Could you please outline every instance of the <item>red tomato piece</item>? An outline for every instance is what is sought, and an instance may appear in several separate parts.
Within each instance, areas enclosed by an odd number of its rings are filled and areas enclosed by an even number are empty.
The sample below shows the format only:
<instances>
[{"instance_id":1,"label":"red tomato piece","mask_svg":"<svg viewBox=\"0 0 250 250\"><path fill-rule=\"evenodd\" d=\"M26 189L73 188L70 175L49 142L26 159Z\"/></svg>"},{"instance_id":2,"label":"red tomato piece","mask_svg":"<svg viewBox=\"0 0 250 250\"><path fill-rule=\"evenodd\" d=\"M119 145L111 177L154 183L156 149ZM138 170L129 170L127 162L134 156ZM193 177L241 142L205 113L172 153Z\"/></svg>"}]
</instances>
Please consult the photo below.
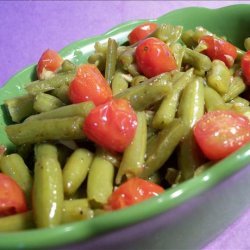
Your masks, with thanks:
<instances>
[{"instance_id":1,"label":"red tomato piece","mask_svg":"<svg viewBox=\"0 0 250 250\"><path fill-rule=\"evenodd\" d=\"M127 181L121 185L113 192L108 201L107 207L106 205L107 210L115 210L124 208L141 202L152 197L157 196L165 190L160 186L151 182L135 177L137 178L132 178Z\"/></svg>"},{"instance_id":2,"label":"red tomato piece","mask_svg":"<svg viewBox=\"0 0 250 250\"><path fill-rule=\"evenodd\" d=\"M47 49L42 55L38 62L37 67L37 75L39 79L46 79L48 78L60 68L63 62L63 60L59 54L55 51L50 49Z\"/></svg>"},{"instance_id":3,"label":"red tomato piece","mask_svg":"<svg viewBox=\"0 0 250 250\"><path fill-rule=\"evenodd\" d=\"M213 60L217 59L223 61L226 65L227 67L231 67L234 63L235 58L236 60L237 54L237 50L235 46L230 43L226 41L212 36L206 35L207 36L203 36L200 40L200 42L204 43L207 47L208 48L202 52L205 54Z\"/></svg>"},{"instance_id":4,"label":"red tomato piece","mask_svg":"<svg viewBox=\"0 0 250 250\"><path fill-rule=\"evenodd\" d=\"M99 145L111 151L123 152L125 148L129 145L134 137L137 126L137 117L135 112L132 108L127 100L123 99L112 99L112 100L102 105L98 106L91 110L89 114L86 118L84 123L83 130L87 137Z\"/></svg>"},{"instance_id":5,"label":"red tomato piece","mask_svg":"<svg viewBox=\"0 0 250 250\"><path fill-rule=\"evenodd\" d=\"M10 177L4 174L0 173L0 217L2 216L6 216L27 211L28 210L24 193L17 183Z\"/></svg>"},{"instance_id":6,"label":"red tomato piece","mask_svg":"<svg viewBox=\"0 0 250 250\"><path fill-rule=\"evenodd\" d=\"M159 39L155 38L148 38L144 40L137 46L135 53L135 57L136 61L139 71L143 73L146 77L150 78L165 72L168 72L173 70L177 68L177 65L175 59L167 45Z\"/></svg>"},{"instance_id":7,"label":"red tomato piece","mask_svg":"<svg viewBox=\"0 0 250 250\"><path fill-rule=\"evenodd\" d=\"M78 103L88 101L94 101L95 105L99 105L104 103L112 98L112 91L109 85L101 73L95 65L87 64L83 64L85 65L80 66L77 71L76 76L70 84L69 87L69 97L72 103Z\"/></svg>"},{"instance_id":8,"label":"red tomato piece","mask_svg":"<svg viewBox=\"0 0 250 250\"><path fill-rule=\"evenodd\" d=\"M224 158L238 149L242 146L250 141L250 124L249 120L246 116L236 113L232 111L226 111L219 110L206 113L196 124L194 128L194 135L197 142L206 157L211 160L219 160Z\"/></svg>"},{"instance_id":9,"label":"red tomato piece","mask_svg":"<svg viewBox=\"0 0 250 250\"><path fill-rule=\"evenodd\" d=\"M128 36L129 43L132 44L133 44L145 38L157 29L158 25L156 23L148 22L140 25L133 29Z\"/></svg>"},{"instance_id":10,"label":"red tomato piece","mask_svg":"<svg viewBox=\"0 0 250 250\"><path fill-rule=\"evenodd\" d=\"M247 51L243 56L241 60L241 65L243 77L245 81L246 84L249 85L250 85L250 51Z\"/></svg>"}]
</instances>

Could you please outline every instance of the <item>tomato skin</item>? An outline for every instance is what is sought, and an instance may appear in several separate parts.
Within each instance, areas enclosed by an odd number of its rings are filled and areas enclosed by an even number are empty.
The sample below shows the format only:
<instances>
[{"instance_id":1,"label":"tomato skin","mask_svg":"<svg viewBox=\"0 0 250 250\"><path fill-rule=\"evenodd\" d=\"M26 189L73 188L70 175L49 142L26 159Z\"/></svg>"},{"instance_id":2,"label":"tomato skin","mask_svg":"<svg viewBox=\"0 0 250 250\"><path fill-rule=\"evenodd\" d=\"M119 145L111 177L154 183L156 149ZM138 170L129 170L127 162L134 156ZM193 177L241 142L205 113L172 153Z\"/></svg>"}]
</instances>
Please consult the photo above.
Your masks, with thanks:
<instances>
[{"instance_id":1,"label":"tomato skin","mask_svg":"<svg viewBox=\"0 0 250 250\"><path fill-rule=\"evenodd\" d=\"M248 118L243 115L234 112L232 111L219 110L206 113L196 124L194 128L194 135L196 140L202 151L207 158L211 160L220 160L226 157L238 149L242 146L250 141L250 123Z\"/></svg>"},{"instance_id":2,"label":"tomato skin","mask_svg":"<svg viewBox=\"0 0 250 250\"><path fill-rule=\"evenodd\" d=\"M45 79L47 78L46 73L48 73L48 71L53 73L57 71L61 66L63 62L63 60L59 54L55 51L50 49L46 49L48 50L44 51L39 60L37 66L37 73L38 79Z\"/></svg>"},{"instance_id":3,"label":"tomato skin","mask_svg":"<svg viewBox=\"0 0 250 250\"><path fill-rule=\"evenodd\" d=\"M27 211L28 210L24 193L17 183L10 177L4 174L0 173L0 217L2 216L6 216Z\"/></svg>"},{"instance_id":4,"label":"tomato skin","mask_svg":"<svg viewBox=\"0 0 250 250\"><path fill-rule=\"evenodd\" d=\"M117 188L112 194L109 199L108 202L107 207L106 205L107 210L115 210L124 208L141 202L145 200L158 195L163 192L164 192L164 190L161 186L137 177L128 180Z\"/></svg>"},{"instance_id":5,"label":"tomato skin","mask_svg":"<svg viewBox=\"0 0 250 250\"><path fill-rule=\"evenodd\" d=\"M88 64L84 64L79 67L77 71L76 76L70 84L69 87L69 97L72 103L78 103L88 101L93 101L95 105L99 105L104 103L112 98L112 91L109 85L101 73L95 65Z\"/></svg>"},{"instance_id":6,"label":"tomato skin","mask_svg":"<svg viewBox=\"0 0 250 250\"><path fill-rule=\"evenodd\" d=\"M157 29L158 25L155 23L150 22L146 22L136 27L132 30L128 36L129 43L132 44L133 44L145 38Z\"/></svg>"},{"instance_id":7,"label":"tomato skin","mask_svg":"<svg viewBox=\"0 0 250 250\"><path fill-rule=\"evenodd\" d=\"M112 100L102 105L100 105L91 110L89 114L84 121L83 130L86 135L89 139L93 141L97 144L111 151L123 152L125 148L129 145L134 137L137 126L137 117L135 112L132 108L127 100L123 99L112 99Z\"/></svg>"},{"instance_id":8,"label":"tomato skin","mask_svg":"<svg viewBox=\"0 0 250 250\"><path fill-rule=\"evenodd\" d=\"M235 46L228 42L224 40L217 38L216 38L212 36L206 35L202 37L201 36L200 42L205 43L207 47L208 48L202 52L205 54L213 60L217 59L223 61L226 65L227 67L231 67L234 63L235 58L236 60L237 54L237 50Z\"/></svg>"},{"instance_id":9,"label":"tomato skin","mask_svg":"<svg viewBox=\"0 0 250 250\"><path fill-rule=\"evenodd\" d=\"M250 86L250 51L247 51L243 56L241 60L241 65L243 77L244 79L246 84Z\"/></svg>"},{"instance_id":10,"label":"tomato skin","mask_svg":"<svg viewBox=\"0 0 250 250\"><path fill-rule=\"evenodd\" d=\"M165 72L168 72L173 70L177 68L177 65L175 59L171 53L171 52L167 45L159 39L155 38L148 38L144 40L137 46L135 53L136 64L137 64L139 71L143 73L146 77L150 78Z\"/></svg>"}]
</instances>

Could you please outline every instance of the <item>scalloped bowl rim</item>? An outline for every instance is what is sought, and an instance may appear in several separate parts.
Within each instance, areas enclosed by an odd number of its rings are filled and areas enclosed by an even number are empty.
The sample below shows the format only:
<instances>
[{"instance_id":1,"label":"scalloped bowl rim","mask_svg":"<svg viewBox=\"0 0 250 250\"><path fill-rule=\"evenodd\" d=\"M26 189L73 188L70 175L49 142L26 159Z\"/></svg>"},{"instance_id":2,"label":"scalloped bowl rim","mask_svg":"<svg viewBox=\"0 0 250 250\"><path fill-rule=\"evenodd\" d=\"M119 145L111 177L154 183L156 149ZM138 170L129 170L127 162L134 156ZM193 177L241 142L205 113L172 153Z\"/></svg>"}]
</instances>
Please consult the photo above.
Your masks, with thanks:
<instances>
[{"instance_id":1,"label":"scalloped bowl rim","mask_svg":"<svg viewBox=\"0 0 250 250\"><path fill-rule=\"evenodd\" d=\"M73 243L86 240L106 232L110 232L117 229L134 224L153 217L168 211L181 204L185 201L198 195L208 190L217 184L246 166L250 161L250 144L247 144L236 152L225 159L219 162L209 169L200 175L167 190L162 194L158 196L134 206L128 208L103 215L89 220L62 225L50 229L34 229L20 232L6 233L0 233L0 248L26 248L59 246L65 244ZM111 36L114 37L127 34L134 27L140 23L150 20L149 19L140 19L142 20L131 21L118 25L101 35L74 42L63 48L60 52L61 56L71 54L75 51L74 47L79 47L81 48L98 40L104 40ZM225 6L217 9L212 9L200 7L190 7L175 10L165 14L156 19L150 19L152 22L159 22L170 15L189 10L193 10L197 11L202 10L215 12L216 11L225 10L247 6L250 7L250 5L244 4ZM28 74L36 67L32 65L16 73L1 89L0 96L1 104L5 93L10 87L14 87L15 80L22 74ZM225 166L228 171L225 173ZM122 28L123 32L119 32Z\"/></svg>"}]
</instances>

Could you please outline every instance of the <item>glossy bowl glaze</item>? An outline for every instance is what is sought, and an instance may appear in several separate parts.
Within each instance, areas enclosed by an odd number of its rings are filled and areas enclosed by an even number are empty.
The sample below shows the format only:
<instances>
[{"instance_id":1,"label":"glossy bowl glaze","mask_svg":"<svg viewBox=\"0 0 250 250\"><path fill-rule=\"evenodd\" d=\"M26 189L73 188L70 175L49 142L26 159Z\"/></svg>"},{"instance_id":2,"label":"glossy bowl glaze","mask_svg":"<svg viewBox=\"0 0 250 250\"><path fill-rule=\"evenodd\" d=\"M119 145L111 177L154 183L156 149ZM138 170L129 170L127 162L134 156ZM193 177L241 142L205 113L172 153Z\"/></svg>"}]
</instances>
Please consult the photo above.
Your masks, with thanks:
<instances>
[{"instance_id":1,"label":"glossy bowl glaze","mask_svg":"<svg viewBox=\"0 0 250 250\"><path fill-rule=\"evenodd\" d=\"M243 193L247 191L246 183L250 175L250 144L242 148L199 176L166 191L161 195L129 208L103 215L90 220L64 225L51 229L37 229L14 233L0 233L0 249L23 248L27 249L56 247L70 249L176 249L199 248L210 240L227 227L250 203L250 199ZM250 5L235 5L217 9L196 8L192 7L173 11L152 21L159 23L167 23L183 25L185 29L193 28L197 26L203 26L214 33L228 37L229 41L242 48L244 39L249 36L250 18ZM78 64L86 62L88 56L93 52L95 41L105 41L108 37L112 37L124 43L130 30L146 20L140 20L122 24L102 35L73 43L61 50L60 54L65 58L69 59ZM21 71L11 78L0 91L0 102L1 106L0 119L0 142L6 144L11 152L14 147L5 134L4 128L10 121L2 105L4 100L24 93L23 86L34 79L34 65Z\"/></svg>"}]
</instances>

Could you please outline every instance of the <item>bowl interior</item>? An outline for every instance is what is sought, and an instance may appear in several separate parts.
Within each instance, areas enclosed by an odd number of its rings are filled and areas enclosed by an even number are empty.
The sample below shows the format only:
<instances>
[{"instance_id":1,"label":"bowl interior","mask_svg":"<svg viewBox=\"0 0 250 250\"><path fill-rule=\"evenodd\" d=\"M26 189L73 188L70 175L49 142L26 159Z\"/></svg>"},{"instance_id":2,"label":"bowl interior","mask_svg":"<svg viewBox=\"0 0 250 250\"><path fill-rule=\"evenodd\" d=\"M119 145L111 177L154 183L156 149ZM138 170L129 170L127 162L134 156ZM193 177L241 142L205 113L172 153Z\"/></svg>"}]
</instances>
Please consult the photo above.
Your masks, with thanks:
<instances>
[{"instance_id":1,"label":"bowl interior","mask_svg":"<svg viewBox=\"0 0 250 250\"><path fill-rule=\"evenodd\" d=\"M200 193L212 187L248 164L250 157L250 145L246 146L219 163L215 166L199 176L168 190L158 197L153 198L138 205L126 209L101 216L88 221L80 222L59 226L53 229L38 229L15 233L0 233L0 248L6 249L22 247L27 248L55 246L78 241L83 241L99 234L139 222L171 209ZM203 26L207 29L219 35L226 36L229 41L242 48L244 39L249 36L250 18L249 19L250 5L236 5L213 10L204 8L198 8L192 7L171 12L152 21L160 23L169 23L179 25L183 25L185 30L199 26ZM105 41L108 37L112 37L121 43L126 41L128 33L133 28L146 20L139 20L119 25L103 35L79 41L71 44L59 52L65 58L69 59L78 64L86 62L87 58L94 50L94 43L97 41ZM9 141L5 133L5 125L11 123L3 105L3 100L16 96L24 94L23 86L34 79L35 66L33 65L19 72L9 80L0 92L0 103L1 107L0 114L0 139L1 143L7 145L10 151L14 149L14 145Z\"/></svg>"}]
</instances>

